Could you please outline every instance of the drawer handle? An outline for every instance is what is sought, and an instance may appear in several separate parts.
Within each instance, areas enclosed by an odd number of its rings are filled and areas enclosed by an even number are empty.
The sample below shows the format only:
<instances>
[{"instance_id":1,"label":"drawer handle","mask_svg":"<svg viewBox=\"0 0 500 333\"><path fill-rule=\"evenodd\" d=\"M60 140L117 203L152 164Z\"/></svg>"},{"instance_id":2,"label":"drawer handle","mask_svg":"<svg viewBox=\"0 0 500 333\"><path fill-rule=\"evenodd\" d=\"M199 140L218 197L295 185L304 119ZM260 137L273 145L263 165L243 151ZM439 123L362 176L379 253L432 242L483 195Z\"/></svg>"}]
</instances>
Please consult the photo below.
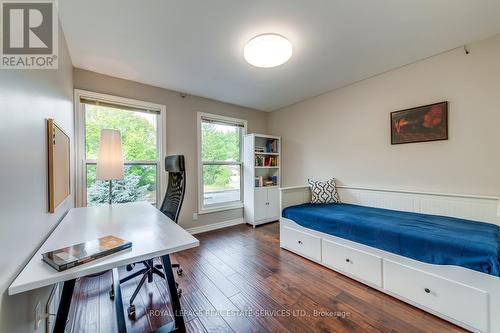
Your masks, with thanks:
<instances>
[{"instance_id":1,"label":"drawer handle","mask_svg":"<svg viewBox=\"0 0 500 333\"><path fill-rule=\"evenodd\" d=\"M303 244L301 240L298 240L298 244Z\"/></svg>"},{"instance_id":2,"label":"drawer handle","mask_svg":"<svg viewBox=\"0 0 500 333\"><path fill-rule=\"evenodd\" d=\"M345 261L349 263L352 261L348 258L346 258Z\"/></svg>"},{"instance_id":3,"label":"drawer handle","mask_svg":"<svg viewBox=\"0 0 500 333\"><path fill-rule=\"evenodd\" d=\"M424 291L429 294L431 291L429 288L425 288Z\"/></svg>"}]
</instances>

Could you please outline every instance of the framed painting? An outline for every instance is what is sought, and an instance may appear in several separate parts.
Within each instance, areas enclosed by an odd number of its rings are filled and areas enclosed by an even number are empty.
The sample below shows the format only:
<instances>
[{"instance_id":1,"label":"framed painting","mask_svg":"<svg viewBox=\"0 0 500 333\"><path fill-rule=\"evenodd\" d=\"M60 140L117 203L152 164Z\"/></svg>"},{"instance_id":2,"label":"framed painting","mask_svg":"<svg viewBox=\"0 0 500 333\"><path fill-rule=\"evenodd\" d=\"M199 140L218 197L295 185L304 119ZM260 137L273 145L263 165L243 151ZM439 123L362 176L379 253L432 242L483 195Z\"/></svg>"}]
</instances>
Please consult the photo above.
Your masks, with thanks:
<instances>
[{"instance_id":1,"label":"framed painting","mask_svg":"<svg viewBox=\"0 0 500 333\"><path fill-rule=\"evenodd\" d=\"M448 102L442 102L433 104L397 111L391 113L391 145L399 144L434 141L443 140L448 140Z\"/></svg>"}]
</instances>

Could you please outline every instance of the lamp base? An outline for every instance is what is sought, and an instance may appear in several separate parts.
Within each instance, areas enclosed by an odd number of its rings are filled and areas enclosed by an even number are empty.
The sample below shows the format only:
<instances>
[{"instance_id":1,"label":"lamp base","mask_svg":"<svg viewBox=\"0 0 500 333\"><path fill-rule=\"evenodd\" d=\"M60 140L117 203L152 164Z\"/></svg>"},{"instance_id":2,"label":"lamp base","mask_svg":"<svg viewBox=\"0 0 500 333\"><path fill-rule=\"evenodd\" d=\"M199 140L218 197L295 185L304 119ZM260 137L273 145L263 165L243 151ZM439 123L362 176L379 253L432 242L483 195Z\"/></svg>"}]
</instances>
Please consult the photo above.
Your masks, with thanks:
<instances>
[{"instance_id":1,"label":"lamp base","mask_svg":"<svg viewBox=\"0 0 500 333\"><path fill-rule=\"evenodd\" d=\"M109 186L108 201L109 205L113 204L112 203L112 180L109 180Z\"/></svg>"}]
</instances>

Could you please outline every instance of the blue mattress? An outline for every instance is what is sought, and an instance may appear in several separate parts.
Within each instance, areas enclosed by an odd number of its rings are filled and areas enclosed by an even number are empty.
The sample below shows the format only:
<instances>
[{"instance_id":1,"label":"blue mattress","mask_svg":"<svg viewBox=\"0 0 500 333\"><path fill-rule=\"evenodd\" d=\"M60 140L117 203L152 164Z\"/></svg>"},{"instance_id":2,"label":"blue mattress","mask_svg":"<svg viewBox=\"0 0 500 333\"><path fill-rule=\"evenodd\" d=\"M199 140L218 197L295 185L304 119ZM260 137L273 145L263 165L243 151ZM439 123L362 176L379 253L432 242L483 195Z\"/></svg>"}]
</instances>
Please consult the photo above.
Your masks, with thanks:
<instances>
[{"instance_id":1,"label":"blue mattress","mask_svg":"<svg viewBox=\"0 0 500 333\"><path fill-rule=\"evenodd\" d=\"M499 277L500 269L499 259L500 249L500 231L497 225L455 218L389 210L348 204L302 204L284 209L282 215L302 226L400 255L431 264L462 266L474 270Z\"/></svg>"}]
</instances>

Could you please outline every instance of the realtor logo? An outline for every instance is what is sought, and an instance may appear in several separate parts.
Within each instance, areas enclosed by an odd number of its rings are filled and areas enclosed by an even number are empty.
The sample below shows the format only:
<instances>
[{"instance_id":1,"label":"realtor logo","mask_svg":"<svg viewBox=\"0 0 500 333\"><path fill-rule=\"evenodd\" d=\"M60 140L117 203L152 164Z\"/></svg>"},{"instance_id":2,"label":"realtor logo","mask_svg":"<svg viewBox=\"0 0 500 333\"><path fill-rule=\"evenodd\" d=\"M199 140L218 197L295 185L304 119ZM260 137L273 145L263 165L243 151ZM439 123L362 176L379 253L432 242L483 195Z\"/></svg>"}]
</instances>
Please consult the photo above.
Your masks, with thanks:
<instances>
[{"instance_id":1,"label":"realtor logo","mask_svg":"<svg viewBox=\"0 0 500 333\"><path fill-rule=\"evenodd\" d=\"M1 49L1 58L0 67L3 69L57 69L58 65L58 20L55 1L21 1L1 1L1 34L2 38Z\"/></svg>"}]
</instances>

